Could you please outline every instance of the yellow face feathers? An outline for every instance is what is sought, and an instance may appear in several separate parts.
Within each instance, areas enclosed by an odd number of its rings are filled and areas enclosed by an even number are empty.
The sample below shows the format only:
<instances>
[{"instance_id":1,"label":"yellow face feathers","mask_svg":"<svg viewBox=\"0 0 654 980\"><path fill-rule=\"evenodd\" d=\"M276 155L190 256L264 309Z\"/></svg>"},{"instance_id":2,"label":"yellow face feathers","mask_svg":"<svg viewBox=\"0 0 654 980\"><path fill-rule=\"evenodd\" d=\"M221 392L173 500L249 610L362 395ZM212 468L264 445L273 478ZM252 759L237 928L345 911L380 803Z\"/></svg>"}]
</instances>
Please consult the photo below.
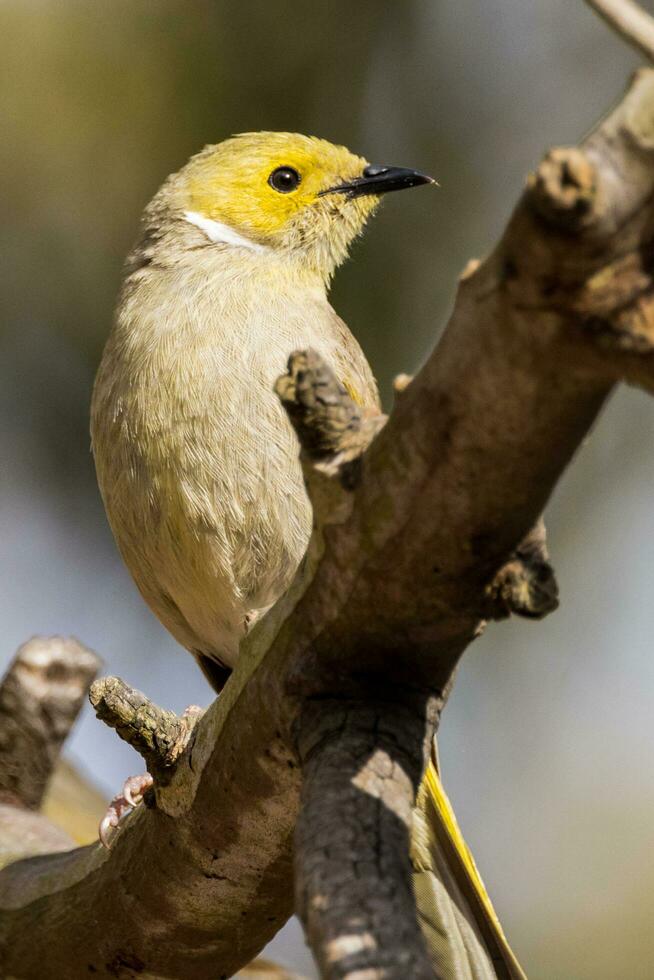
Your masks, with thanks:
<instances>
[{"instance_id":1,"label":"yellow face feathers","mask_svg":"<svg viewBox=\"0 0 654 980\"><path fill-rule=\"evenodd\" d=\"M350 153L347 149L316 138L284 133L256 133L240 135L205 150L190 161L187 168L189 208L210 218L224 222L271 244L288 223L305 208L319 207L322 202L319 193L338 183L360 176L366 164L365 160Z\"/></svg>"},{"instance_id":2,"label":"yellow face feathers","mask_svg":"<svg viewBox=\"0 0 654 980\"><path fill-rule=\"evenodd\" d=\"M239 135L215 146L208 147L192 159L184 170L184 194L189 211L223 224L245 238L296 257L316 268L327 277L346 256L348 245L361 231L379 201L376 196L368 196L349 201L346 194L324 194L329 188L360 178L367 162L344 148L316 138L293 134L264 132Z\"/></svg>"},{"instance_id":3,"label":"yellow face feathers","mask_svg":"<svg viewBox=\"0 0 654 980\"><path fill-rule=\"evenodd\" d=\"M200 228L213 241L274 253L325 279L346 256L349 245L360 232L385 191L431 182L431 178L413 171L386 167L374 167L345 148L321 139L291 133L261 132L241 134L200 152L164 187L166 206L176 214Z\"/></svg>"}]
</instances>

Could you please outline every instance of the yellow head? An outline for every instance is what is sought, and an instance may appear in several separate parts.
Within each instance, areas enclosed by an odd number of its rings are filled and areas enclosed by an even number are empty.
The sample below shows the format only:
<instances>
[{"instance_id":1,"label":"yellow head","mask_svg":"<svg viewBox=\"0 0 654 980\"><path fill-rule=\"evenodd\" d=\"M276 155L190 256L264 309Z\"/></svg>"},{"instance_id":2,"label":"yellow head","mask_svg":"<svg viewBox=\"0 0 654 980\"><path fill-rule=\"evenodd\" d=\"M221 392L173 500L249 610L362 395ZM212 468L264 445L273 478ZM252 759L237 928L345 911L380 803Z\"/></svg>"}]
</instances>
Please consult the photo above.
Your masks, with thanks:
<instances>
[{"instance_id":1,"label":"yellow head","mask_svg":"<svg viewBox=\"0 0 654 980\"><path fill-rule=\"evenodd\" d=\"M261 132L242 134L205 149L194 157L164 188L168 205L179 216L195 225L214 241L262 252L272 252L303 265L327 280L346 255L349 244L360 232L384 192L432 182L429 177L412 170L372 166L345 148L317 138L287 133Z\"/></svg>"}]
</instances>

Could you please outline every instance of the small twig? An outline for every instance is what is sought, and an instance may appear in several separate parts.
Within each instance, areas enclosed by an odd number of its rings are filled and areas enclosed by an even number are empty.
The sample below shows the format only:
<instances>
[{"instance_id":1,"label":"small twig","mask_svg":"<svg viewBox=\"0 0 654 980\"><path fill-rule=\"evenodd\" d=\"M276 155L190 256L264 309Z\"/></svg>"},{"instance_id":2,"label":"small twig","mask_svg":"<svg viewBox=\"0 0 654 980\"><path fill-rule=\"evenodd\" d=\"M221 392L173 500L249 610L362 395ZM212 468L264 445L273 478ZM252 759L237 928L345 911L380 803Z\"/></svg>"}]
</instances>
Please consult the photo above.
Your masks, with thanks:
<instances>
[{"instance_id":1,"label":"small twig","mask_svg":"<svg viewBox=\"0 0 654 980\"><path fill-rule=\"evenodd\" d=\"M0 685L0 801L34 809L39 808L62 746L78 715L90 683L100 668L100 658L73 638L51 637L37 637L20 646Z\"/></svg>"},{"instance_id":2,"label":"small twig","mask_svg":"<svg viewBox=\"0 0 654 980\"><path fill-rule=\"evenodd\" d=\"M625 40L647 58L650 62L654 62L654 18L633 0L585 0L589 5Z\"/></svg>"},{"instance_id":3,"label":"small twig","mask_svg":"<svg viewBox=\"0 0 654 980\"><path fill-rule=\"evenodd\" d=\"M325 361L313 350L293 352L288 359L287 372L276 381L275 390L296 432L301 448L300 458L308 495L312 502L317 535L315 545L325 524L343 522L351 510L354 490L360 481L363 455L387 420L385 415L361 411Z\"/></svg>"},{"instance_id":4,"label":"small twig","mask_svg":"<svg viewBox=\"0 0 654 980\"><path fill-rule=\"evenodd\" d=\"M597 191L596 173L585 152L575 147L557 147L548 152L528 181L530 204L546 222L562 230L578 232L584 228L585 223L594 219L594 207Z\"/></svg>"},{"instance_id":5,"label":"small twig","mask_svg":"<svg viewBox=\"0 0 654 980\"><path fill-rule=\"evenodd\" d=\"M187 745L192 731L203 711L199 708L189 709L181 716L155 705L145 695L129 686L118 677L104 677L92 684L89 696L98 718L112 728L144 758L149 772L160 781L170 777L172 769Z\"/></svg>"},{"instance_id":6,"label":"small twig","mask_svg":"<svg viewBox=\"0 0 654 980\"><path fill-rule=\"evenodd\" d=\"M288 359L287 373L278 379L275 389L301 442L305 479L311 480L314 470L329 476L337 476L344 489L352 489L359 480L362 454L385 423L386 415L366 413L359 408L319 354L312 350L294 352ZM314 488L310 487L310 497Z\"/></svg>"},{"instance_id":7,"label":"small twig","mask_svg":"<svg viewBox=\"0 0 654 980\"><path fill-rule=\"evenodd\" d=\"M558 607L558 587L553 569L549 561L546 543L545 525L542 518L519 545L514 555L498 572L487 589L490 605L488 619L503 619L513 614L532 619L540 619L552 612Z\"/></svg>"},{"instance_id":8,"label":"small twig","mask_svg":"<svg viewBox=\"0 0 654 980\"><path fill-rule=\"evenodd\" d=\"M335 377L332 371L320 356L313 350L295 352L289 356L287 373L278 379L275 389L296 430L305 454L315 461L343 450L355 438L362 425L362 412Z\"/></svg>"}]
</instances>

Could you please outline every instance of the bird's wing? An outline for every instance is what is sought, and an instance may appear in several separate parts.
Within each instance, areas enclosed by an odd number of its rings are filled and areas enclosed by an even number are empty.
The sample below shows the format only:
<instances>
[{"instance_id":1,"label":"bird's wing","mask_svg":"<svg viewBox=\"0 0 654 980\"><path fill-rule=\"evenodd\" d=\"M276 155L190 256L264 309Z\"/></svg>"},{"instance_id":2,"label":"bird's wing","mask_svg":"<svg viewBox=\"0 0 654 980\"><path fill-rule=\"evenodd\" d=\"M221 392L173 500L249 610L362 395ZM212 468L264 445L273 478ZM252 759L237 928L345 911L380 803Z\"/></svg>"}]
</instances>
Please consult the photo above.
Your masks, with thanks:
<instances>
[{"instance_id":1,"label":"bird's wing","mask_svg":"<svg viewBox=\"0 0 654 980\"><path fill-rule=\"evenodd\" d=\"M507 941L471 853L464 840L451 805L440 780L435 752L426 772L418 794L414 816L411 854L414 884L419 919L436 975L445 980L527 980Z\"/></svg>"},{"instance_id":2,"label":"bird's wing","mask_svg":"<svg viewBox=\"0 0 654 980\"><path fill-rule=\"evenodd\" d=\"M358 342L346 324L338 315L328 303L325 312L325 329L335 342L333 353L334 359L333 366L339 379L354 402L360 407L376 414L382 410L376 381L371 368Z\"/></svg>"},{"instance_id":3,"label":"bird's wing","mask_svg":"<svg viewBox=\"0 0 654 980\"><path fill-rule=\"evenodd\" d=\"M350 398L360 407L365 407L365 399L359 390L348 377L342 378L342 383Z\"/></svg>"}]
</instances>

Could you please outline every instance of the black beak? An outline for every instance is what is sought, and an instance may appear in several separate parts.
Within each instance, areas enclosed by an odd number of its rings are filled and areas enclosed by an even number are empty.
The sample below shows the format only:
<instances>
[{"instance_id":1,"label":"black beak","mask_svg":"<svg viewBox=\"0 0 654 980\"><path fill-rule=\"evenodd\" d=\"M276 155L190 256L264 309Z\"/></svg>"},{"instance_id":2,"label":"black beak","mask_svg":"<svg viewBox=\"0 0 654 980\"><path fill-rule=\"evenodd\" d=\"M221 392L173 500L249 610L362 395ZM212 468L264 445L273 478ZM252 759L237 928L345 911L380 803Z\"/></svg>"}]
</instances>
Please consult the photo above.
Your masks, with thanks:
<instances>
[{"instance_id":1,"label":"black beak","mask_svg":"<svg viewBox=\"0 0 654 980\"><path fill-rule=\"evenodd\" d=\"M368 165L364 169L361 177L346 183L332 187L320 192L319 196L331 193L343 193L353 198L365 195L380 195L392 191L400 190L426 184L436 184L435 180L431 177L415 170L405 168Z\"/></svg>"}]
</instances>

